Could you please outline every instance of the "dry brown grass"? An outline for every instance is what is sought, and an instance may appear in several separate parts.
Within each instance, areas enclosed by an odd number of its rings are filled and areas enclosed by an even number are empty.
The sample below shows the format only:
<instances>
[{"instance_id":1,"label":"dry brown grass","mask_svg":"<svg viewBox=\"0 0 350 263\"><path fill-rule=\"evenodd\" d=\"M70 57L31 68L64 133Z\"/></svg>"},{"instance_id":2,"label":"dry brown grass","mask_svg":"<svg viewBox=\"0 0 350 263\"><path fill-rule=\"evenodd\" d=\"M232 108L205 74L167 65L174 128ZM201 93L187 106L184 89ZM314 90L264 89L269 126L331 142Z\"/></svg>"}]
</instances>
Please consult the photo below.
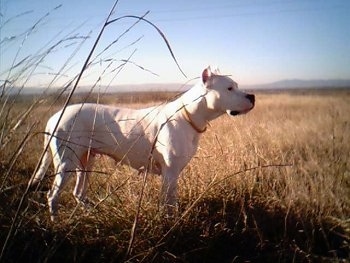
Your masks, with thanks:
<instances>
[{"instance_id":1,"label":"dry brown grass","mask_svg":"<svg viewBox=\"0 0 350 263\"><path fill-rule=\"evenodd\" d=\"M100 157L96 162L89 189L89 197L96 205L87 210L77 207L71 195L72 185L62 195L59 224L50 224L44 191L32 192L26 196L15 224L15 231L10 235L3 257L6 262L31 261L43 261L102 262L109 261L152 262L230 262L257 261L296 262L349 260L350 217L350 125L349 121L350 91L320 92L306 93L257 93L256 107L250 114L234 118L224 116L211 123L211 127L202 137L197 155L184 170L179 183L179 210L178 221L167 221L160 216L158 203L160 182L159 176L148 175L133 246L126 259L126 253L143 183L142 176L125 166L116 167L115 163L106 157ZM59 102L49 109L50 102L43 102L34 109L20 126L11 133L7 133L9 143L1 150L1 189L0 196L1 244L7 237L24 190L42 151L42 130L48 117L59 108ZM21 116L31 102L17 100L4 123L9 127ZM103 101L112 104L119 97L115 95ZM44 185L49 187L52 180L48 177ZM14 155L21 145L23 149L18 156ZM23 140L29 132L29 140Z\"/></svg>"}]
</instances>

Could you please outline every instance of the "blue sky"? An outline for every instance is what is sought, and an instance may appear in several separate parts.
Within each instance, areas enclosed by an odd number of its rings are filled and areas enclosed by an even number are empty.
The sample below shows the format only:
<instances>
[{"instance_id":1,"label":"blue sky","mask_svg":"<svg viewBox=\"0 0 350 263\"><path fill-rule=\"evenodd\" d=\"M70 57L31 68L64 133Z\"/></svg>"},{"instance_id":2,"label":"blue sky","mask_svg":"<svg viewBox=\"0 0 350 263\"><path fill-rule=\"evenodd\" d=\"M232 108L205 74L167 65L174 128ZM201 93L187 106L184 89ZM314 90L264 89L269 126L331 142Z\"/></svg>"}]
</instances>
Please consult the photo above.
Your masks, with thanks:
<instances>
[{"instance_id":1,"label":"blue sky","mask_svg":"<svg viewBox=\"0 0 350 263\"><path fill-rule=\"evenodd\" d=\"M81 84L90 85L96 82L100 85L106 85L177 82L184 83L188 80L199 76L204 67L210 64L219 66L222 73L231 75L239 84L246 85L271 82L283 79L311 79L350 78L350 0L296 0L292 1L260 0L176 1L162 1L120 0L112 19L124 15L133 15L142 16L147 11L151 11L145 18L157 25L166 36L182 69L186 73L187 79L182 75L173 61L163 40L153 28L145 23L139 23L126 34L115 44L100 56L84 75ZM31 67L21 81L29 85L45 86L53 80L55 74L60 72L60 77L56 79L53 85L60 86L72 79L82 66L86 57L114 2L113 1L71 0L1 0L0 71L0 80L8 79L8 69L27 57L41 56L42 61ZM108 26L105 31L94 55L96 55L117 38L136 20L124 19ZM66 40L45 55L45 51L59 41L73 36L75 39ZM129 63L117 74L119 65L128 57L136 64ZM49 11L49 14L28 34L23 34ZM82 41L82 36L89 36L88 40ZM9 73L15 77L16 68Z\"/></svg>"}]
</instances>

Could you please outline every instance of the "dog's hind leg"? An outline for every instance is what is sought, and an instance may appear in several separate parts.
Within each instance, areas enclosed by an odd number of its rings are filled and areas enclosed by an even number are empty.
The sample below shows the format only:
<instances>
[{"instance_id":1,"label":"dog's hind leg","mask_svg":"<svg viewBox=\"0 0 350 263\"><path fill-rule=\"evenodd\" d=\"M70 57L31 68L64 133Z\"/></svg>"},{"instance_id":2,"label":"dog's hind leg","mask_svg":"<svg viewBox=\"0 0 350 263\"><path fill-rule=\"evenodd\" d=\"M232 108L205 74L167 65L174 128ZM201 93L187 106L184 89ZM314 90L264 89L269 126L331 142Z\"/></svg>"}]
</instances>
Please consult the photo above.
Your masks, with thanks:
<instances>
[{"instance_id":1,"label":"dog's hind leg","mask_svg":"<svg viewBox=\"0 0 350 263\"><path fill-rule=\"evenodd\" d=\"M89 202L86 197L87 189L89 181L89 175L91 167L92 167L94 156L92 153L85 153L80 160L80 164L77 169L76 172L76 183L74 189L73 194L77 202L77 203L81 203L84 205L88 204Z\"/></svg>"},{"instance_id":2,"label":"dog's hind leg","mask_svg":"<svg viewBox=\"0 0 350 263\"><path fill-rule=\"evenodd\" d=\"M57 149L53 157L53 161L56 173L54 181L52 187L49 191L47 195L49 209L52 221L54 221L57 216L58 208L58 201L60 193L70 177L72 172L75 172L77 166L75 160L76 162L76 156L72 149L67 149L69 148L62 146L57 148L58 142L54 137L51 143L55 149Z\"/></svg>"},{"instance_id":3,"label":"dog's hind leg","mask_svg":"<svg viewBox=\"0 0 350 263\"><path fill-rule=\"evenodd\" d=\"M45 175L46 171L47 171L52 159L51 160L51 155L47 146L48 143L51 135L48 133L49 132L49 128L45 128L47 133L44 135L44 148L46 149L44 153L43 157L41 161L40 166L34 176L34 177L31 178L28 184L31 189L33 189L41 182Z\"/></svg>"},{"instance_id":4,"label":"dog's hind leg","mask_svg":"<svg viewBox=\"0 0 350 263\"><path fill-rule=\"evenodd\" d=\"M51 219L53 222L56 219L58 210L58 202L59 196L64 186L67 182L69 178L70 174L69 174L73 167L70 164L70 162L66 163L63 163L58 166L56 175L53 184L52 188L49 191L47 195L48 203Z\"/></svg>"}]
</instances>

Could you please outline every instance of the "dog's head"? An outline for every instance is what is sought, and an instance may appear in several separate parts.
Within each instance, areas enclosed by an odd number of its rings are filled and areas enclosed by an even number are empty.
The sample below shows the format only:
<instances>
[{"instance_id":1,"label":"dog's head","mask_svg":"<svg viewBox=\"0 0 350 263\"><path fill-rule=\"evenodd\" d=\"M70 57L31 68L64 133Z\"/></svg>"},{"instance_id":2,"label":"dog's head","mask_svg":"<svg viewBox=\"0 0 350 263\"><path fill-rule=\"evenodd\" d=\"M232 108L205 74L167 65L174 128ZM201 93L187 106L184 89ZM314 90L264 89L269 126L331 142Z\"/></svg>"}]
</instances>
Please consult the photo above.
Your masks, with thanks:
<instances>
[{"instance_id":1,"label":"dog's head","mask_svg":"<svg viewBox=\"0 0 350 263\"><path fill-rule=\"evenodd\" d=\"M254 107L255 103L255 96L252 94L248 94L243 92L238 89L237 83L227 76L219 74L218 69L212 72L210 66L202 71L202 80L203 84L207 90L207 94L206 97L208 108L222 113L226 112L230 115L233 116L246 113L250 111Z\"/></svg>"}]
</instances>

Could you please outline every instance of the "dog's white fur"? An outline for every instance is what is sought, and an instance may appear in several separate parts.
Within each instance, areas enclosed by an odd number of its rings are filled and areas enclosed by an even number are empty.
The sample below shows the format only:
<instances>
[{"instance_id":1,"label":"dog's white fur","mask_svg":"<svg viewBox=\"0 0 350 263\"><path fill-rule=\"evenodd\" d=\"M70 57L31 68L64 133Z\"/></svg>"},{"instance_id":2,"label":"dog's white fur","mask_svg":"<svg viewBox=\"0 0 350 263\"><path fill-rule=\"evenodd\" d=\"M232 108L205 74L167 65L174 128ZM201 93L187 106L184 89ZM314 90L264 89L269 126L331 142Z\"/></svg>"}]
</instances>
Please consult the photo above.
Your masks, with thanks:
<instances>
[{"instance_id":1,"label":"dog's white fur","mask_svg":"<svg viewBox=\"0 0 350 263\"><path fill-rule=\"evenodd\" d=\"M73 171L77 173L77 179L73 194L78 202L85 202L88 180L88 171L95 154L104 154L113 158L118 162L129 165L138 170L148 169L154 173L162 175L163 184L162 189L162 196L164 204L170 207L175 206L177 194L177 183L180 172L188 163L196 152L200 135L206 128L208 122L227 112L230 116L248 112L254 107L254 95L244 93L238 90L237 85L232 79L214 72L208 67L202 72L202 80L196 85L175 100L163 105L139 110L95 104L78 104L67 107L60 121L59 121L62 111L58 112L50 118L46 126L45 141L45 147L52 136L50 143L56 174L52 188L48 193L48 202L52 221L57 214L59 194ZM41 165L34 177L30 180L29 185L34 185L42 180L51 161L51 156L47 150L44 155ZM59 123L56 130L54 130L58 121Z\"/></svg>"}]
</instances>

